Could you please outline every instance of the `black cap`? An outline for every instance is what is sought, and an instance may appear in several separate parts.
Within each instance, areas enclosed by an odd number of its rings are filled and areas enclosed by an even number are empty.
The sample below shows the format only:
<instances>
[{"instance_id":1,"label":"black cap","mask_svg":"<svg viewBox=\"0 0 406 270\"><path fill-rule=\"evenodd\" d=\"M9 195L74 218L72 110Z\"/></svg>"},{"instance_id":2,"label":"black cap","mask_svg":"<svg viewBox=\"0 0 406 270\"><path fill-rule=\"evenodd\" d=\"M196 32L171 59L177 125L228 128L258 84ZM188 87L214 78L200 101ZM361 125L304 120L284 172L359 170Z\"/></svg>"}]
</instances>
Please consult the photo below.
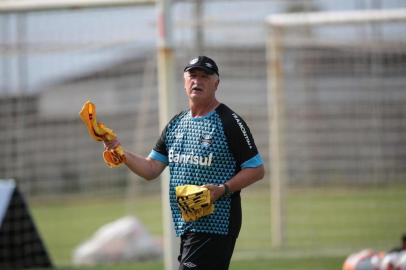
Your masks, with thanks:
<instances>
[{"instance_id":1,"label":"black cap","mask_svg":"<svg viewBox=\"0 0 406 270\"><path fill-rule=\"evenodd\" d=\"M184 70L184 72L186 72L192 69L197 68L204 70L205 72L209 74L214 74L215 72L218 76L219 74L218 67L214 60L206 56L199 56L197 57L192 59L187 65Z\"/></svg>"}]
</instances>

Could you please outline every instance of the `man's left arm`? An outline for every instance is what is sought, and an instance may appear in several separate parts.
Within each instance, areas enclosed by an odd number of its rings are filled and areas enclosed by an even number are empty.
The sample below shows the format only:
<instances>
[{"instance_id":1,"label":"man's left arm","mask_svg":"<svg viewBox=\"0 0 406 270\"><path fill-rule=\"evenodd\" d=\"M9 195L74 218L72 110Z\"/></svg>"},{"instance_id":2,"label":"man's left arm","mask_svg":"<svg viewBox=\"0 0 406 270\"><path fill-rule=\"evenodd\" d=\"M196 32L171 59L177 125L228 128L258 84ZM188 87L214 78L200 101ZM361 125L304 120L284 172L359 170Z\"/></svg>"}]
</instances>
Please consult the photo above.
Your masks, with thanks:
<instances>
[{"instance_id":1,"label":"man's left arm","mask_svg":"<svg viewBox=\"0 0 406 270\"><path fill-rule=\"evenodd\" d=\"M248 186L263 178L265 173L262 159L255 144L254 139L248 126L242 118L226 106L222 105L216 109L219 114L223 124L223 129L229 144L229 148L237 163L238 171L233 177L228 180L222 185L217 186L215 185L205 185L211 192L211 198L213 202L223 196L224 194L239 191Z\"/></svg>"},{"instance_id":2,"label":"man's left arm","mask_svg":"<svg viewBox=\"0 0 406 270\"><path fill-rule=\"evenodd\" d=\"M204 185L211 191L211 198L213 202L217 200L222 197L226 193L230 193L241 190L246 187L262 179L263 179L265 173L264 166L260 164L260 166L253 168L246 168L241 170L233 177L224 184L219 186L210 184L211 185Z\"/></svg>"}]
</instances>

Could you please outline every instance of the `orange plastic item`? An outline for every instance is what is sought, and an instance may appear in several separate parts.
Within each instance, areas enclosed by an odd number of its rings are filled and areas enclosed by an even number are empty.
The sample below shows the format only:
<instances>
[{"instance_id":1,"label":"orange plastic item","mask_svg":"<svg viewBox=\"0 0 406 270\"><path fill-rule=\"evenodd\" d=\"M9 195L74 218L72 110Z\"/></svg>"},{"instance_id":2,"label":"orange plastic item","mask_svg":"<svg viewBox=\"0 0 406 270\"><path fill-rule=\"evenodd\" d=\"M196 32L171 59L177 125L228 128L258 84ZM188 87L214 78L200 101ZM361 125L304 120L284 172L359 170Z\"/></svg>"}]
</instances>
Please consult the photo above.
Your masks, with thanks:
<instances>
[{"instance_id":1,"label":"orange plastic item","mask_svg":"<svg viewBox=\"0 0 406 270\"><path fill-rule=\"evenodd\" d=\"M114 131L108 128L101 122L97 122L96 113L96 106L91 102L87 100L79 113L81 119L86 126L90 137L97 141L103 141L107 142L115 140L117 136ZM123 148L119 145L113 149L103 151L103 158L107 166L112 167L118 166L126 160Z\"/></svg>"}]
</instances>

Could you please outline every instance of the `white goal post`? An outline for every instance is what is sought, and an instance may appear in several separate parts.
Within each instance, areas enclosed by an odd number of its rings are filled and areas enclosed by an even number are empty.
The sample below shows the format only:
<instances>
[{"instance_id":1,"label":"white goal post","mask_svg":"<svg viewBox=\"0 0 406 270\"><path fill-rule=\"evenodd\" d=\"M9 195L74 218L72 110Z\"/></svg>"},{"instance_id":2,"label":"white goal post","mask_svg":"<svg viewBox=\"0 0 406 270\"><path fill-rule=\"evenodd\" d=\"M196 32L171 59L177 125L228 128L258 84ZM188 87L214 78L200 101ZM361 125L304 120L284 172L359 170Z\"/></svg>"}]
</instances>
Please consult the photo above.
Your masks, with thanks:
<instances>
[{"instance_id":1,"label":"white goal post","mask_svg":"<svg viewBox=\"0 0 406 270\"><path fill-rule=\"evenodd\" d=\"M9 13L28 12L57 10L70 9L95 8L118 7L123 6L146 5L153 5L158 1L154 0L113 0L115 1L107 0L66 0L62 1L44 0L21 0L17 1L11 0L6 0L4 1L0 1L0 13Z\"/></svg>"},{"instance_id":2,"label":"white goal post","mask_svg":"<svg viewBox=\"0 0 406 270\"><path fill-rule=\"evenodd\" d=\"M271 15L266 18L267 30L267 70L269 115L268 116L270 129L269 148L271 177L271 209L272 245L275 247L282 247L286 242L286 212L285 192L288 179L287 168L289 165L286 159L285 128L286 125L285 120L285 91L284 56L288 33L299 33L305 29L328 26L331 27L359 25L373 25L377 23L382 23L402 21L406 21L406 9L396 9L391 10L375 10L332 12L302 13L288 14L279 14ZM294 45L300 47L300 43Z\"/></svg>"}]
</instances>

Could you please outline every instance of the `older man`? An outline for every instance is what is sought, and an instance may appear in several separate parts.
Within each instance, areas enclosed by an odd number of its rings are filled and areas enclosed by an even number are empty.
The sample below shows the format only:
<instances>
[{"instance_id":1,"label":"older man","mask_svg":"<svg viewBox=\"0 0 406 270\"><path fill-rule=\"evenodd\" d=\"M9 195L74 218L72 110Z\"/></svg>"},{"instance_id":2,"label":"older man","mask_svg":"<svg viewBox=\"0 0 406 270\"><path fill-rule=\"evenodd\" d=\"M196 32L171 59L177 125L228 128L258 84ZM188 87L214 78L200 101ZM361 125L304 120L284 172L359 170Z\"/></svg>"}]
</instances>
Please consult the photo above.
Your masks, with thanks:
<instances>
[{"instance_id":1,"label":"older man","mask_svg":"<svg viewBox=\"0 0 406 270\"><path fill-rule=\"evenodd\" d=\"M179 269L194 269L221 270L228 269L242 222L240 191L244 188L263 178L264 174L263 162L250 131L247 125L240 116L224 104L217 101L216 94L220 81L218 65L210 58L206 56L200 56L191 60L184 69L184 89L188 98L189 108L173 117L162 132L160 137L148 157L143 157L125 150L126 166L138 175L148 180L158 177L165 168L169 165L170 175L169 191L170 195L170 203L175 230L177 235L181 237L181 242L179 258ZM210 190L211 199L215 206L214 212L195 221L185 221L177 204L175 190L177 186L191 184L205 187ZM106 148L113 148L120 144L117 140L105 144Z\"/></svg>"}]
</instances>

